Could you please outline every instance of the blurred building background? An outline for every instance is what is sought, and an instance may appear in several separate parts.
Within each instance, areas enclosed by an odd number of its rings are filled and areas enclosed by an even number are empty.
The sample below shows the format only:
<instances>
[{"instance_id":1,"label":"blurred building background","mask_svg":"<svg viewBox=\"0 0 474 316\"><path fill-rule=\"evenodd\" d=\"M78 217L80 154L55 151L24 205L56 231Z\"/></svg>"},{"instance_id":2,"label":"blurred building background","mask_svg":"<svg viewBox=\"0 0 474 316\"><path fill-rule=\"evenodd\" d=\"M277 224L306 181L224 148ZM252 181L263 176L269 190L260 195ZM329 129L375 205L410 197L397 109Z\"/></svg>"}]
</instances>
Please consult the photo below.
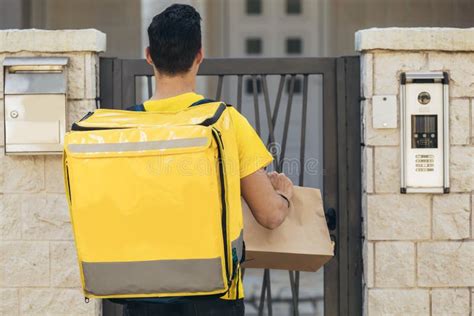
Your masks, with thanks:
<instances>
[{"instance_id":1,"label":"blurred building background","mask_svg":"<svg viewBox=\"0 0 474 316\"><path fill-rule=\"evenodd\" d=\"M472 27L474 5L474 1L470 0L184 0L180 1L158 0L0 0L0 29L15 28L65 29L72 28L96 28L108 34L107 56L135 58L142 57L143 48L146 44L146 29L152 17L171 3L176 2L192 4L202 13L206 53L208 57L279 56L332 56L353 54L353 35L356 30L373 27L407 26L430 27Z\"/></svg>"},{"instance_id":2,"label":"blurred building background","mask_svg":"<svg viewBox=\"0 0 474 316\"><path fill-rule=\"evenodd\" d=\"M191 4L200 12L203 19L203 43L206 57L316 57L354 55L354 33L358 30L373 27L473 27L474 0L182 0L177 2ZM147 28L153 16L175 1L160 0L0 0L0 29L19 28L64 29L95 28L107 33L107 50L104 56L127 58L142 58L144 49L147 45ZM303 273L301 279L301 301L300 310L303 315L322 315L323 305L323 272ZM313 105L307 115L315 119L308 128L316 141L310 142L315 146L308 148L308 155L320 159L322 138L321 119L321 77L311 76L309 98ZM274 299L275 315L289 315L291 292L288 280L288 273L284 271L272 271L272 292ZM247 313L256 316L262 277L262 271L246 271ZM251 122L255 119L251 108L253 87L251 80L244 82L245 95L242 102L249 107L243 107L243 112ZM298 135L296 129L290 129L288 153L290 158L298 153ZM300 113L297 104L301 104L301 78L297 78L295 83L294 112ZM306 179L304 185L322 188L322 172ZM214 88L213 80L200 81L198 90L205 94L211 94ZM235 82L228 82L225 86L224 99L236 99L231 87L236 87ZM297 114L292 116L290 126L298 126L302 118ZM269 78L270 90L277 85L278 78ZM281 104L286 104L284 95Z\"/></svg>"}]
</instances>

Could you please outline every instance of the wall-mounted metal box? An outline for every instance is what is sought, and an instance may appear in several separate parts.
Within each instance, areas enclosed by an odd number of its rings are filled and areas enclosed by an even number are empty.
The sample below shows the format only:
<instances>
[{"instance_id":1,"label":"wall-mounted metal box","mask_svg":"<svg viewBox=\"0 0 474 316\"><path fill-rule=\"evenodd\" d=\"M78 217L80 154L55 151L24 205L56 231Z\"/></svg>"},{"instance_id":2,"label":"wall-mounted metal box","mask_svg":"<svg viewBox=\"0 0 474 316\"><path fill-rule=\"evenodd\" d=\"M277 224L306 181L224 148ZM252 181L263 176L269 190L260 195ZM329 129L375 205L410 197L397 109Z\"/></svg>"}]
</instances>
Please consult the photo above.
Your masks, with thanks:
<instances>
[{"instance_id":1,"label":"wall-mounted metal box","mask_svg":"<svg viewBox=\"0 0 474 316\"><path fill-rule=\"evenodd\" d=\"M66 130L66 107L67 77L66 68L68 61L68 57L7 57L4 61L4 108L5 130L5 154L48 154L61 153L64 135Z\"/></svg>"},{"instance_id":2,"label":"wall-mounted metal box","mask_svg":"<svg viewBox=\"0 0 474 316\"><path fill-rule=\"evenodd\" d=\"M401 123L401 193L449 193L449 80L447 72L430 72L424 73L408 72L401 75L401 111L400 115Z\"/></svg>"}]
</instances>

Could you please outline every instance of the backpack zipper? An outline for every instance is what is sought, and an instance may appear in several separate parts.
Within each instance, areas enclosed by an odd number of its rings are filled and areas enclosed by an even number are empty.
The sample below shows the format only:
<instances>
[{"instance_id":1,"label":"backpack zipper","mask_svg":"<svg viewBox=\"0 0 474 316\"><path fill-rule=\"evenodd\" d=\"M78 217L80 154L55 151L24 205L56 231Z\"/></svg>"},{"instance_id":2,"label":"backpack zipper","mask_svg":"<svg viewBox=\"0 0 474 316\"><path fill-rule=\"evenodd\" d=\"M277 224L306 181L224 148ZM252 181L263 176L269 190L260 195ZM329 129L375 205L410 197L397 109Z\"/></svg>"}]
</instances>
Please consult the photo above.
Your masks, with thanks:
<instances>
[{"instance_id":1,"label":"backpack zipper","mask_svg":"<svg viewBox=\"0 0 474 316\"><path fill-rule=\"evenodd\" d=\"M68 193L69 205L72 205L72 199L70 185L69 168L67 161L65 161L64 165L65 179Z\"/></svg>"},{"instance_id":2,"label":"backpack zipper","mask_svg":"<svg viewBox=\"0 0 474 316\"><path fill-rule=\"evenodd\" d=\"M132 128L134 127L85 127L81 126L76 123L73 123L71 127L71 131L84 131L103 130L116 130L121 129Z\"/></svg>"},{"instance_id":3,"label":"backpack zipper","mask_svg":"<svg viewBox=\"0 0 474 316\"><path fill-rule=\"evenodd\" d=\"M221 135L219 131L213 127L212 128L213 135L218 145L218 159L219 175L221 190L222 219L221 221L223 238L224 246L225 262L225 266L228 285L229 288L232 282L231 278L231 274L229 270L229 262L227 225L227 209L226 196L225 185L224 168L222 151L224 147Z\"/></svg>"}]
</instances>

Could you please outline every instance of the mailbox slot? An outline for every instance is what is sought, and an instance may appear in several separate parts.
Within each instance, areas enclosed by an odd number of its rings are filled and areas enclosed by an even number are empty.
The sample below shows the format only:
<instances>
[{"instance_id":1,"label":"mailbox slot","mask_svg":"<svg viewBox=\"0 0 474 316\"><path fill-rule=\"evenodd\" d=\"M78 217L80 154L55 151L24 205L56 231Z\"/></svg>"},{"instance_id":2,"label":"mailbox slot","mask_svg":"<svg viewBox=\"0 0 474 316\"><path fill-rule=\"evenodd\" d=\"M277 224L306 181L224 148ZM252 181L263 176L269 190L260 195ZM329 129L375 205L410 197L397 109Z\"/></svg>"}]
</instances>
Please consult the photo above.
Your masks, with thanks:
<instances>
[{"instance_id":1,"label":"mailbox slot","mask_svg":"<svg viewBox=\"0 0 474 316\"><path fill-rule=\"evenodd\" d=\"M16 154L57 154L62 153L62 147L66 126L66 103L67 79L66 66L69 60L65 57L41 58L24 57L20 58L10 58L6 57L4 63L4 108L5 130L5 153L9 155Z\"/></svg>"}]
</instances>

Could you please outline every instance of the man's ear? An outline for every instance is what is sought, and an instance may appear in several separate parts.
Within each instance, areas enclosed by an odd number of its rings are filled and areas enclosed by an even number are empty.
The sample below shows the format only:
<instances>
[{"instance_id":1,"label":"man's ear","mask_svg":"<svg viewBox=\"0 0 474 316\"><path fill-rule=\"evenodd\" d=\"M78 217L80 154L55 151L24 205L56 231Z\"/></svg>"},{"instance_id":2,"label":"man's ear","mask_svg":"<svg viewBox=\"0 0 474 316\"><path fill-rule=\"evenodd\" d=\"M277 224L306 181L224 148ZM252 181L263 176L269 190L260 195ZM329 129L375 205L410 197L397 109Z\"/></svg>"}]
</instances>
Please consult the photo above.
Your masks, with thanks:
<instances>
[{"instance_id":1,"label":"man's ear","mask_svg":"<svg viewBox=\"0 0 474 316\"><path fill-rule=\"evenodd\" d=\"M201 64L204 58L204 55L203 48L201 47L198 52L195 59L196 60L196 64L199 65Z\"/></svg>"},{"instance_id":2,"label":"man's ear","mask_svg":"<svg viewBox=\"0 0 474 316\"><path fill-rule=\"evenodd\" d=\"M153 61L151 57L150 51L150 47L146 47L145 52L146 60L148 64L154 66Z\"/></svg>"}]
</instances>

